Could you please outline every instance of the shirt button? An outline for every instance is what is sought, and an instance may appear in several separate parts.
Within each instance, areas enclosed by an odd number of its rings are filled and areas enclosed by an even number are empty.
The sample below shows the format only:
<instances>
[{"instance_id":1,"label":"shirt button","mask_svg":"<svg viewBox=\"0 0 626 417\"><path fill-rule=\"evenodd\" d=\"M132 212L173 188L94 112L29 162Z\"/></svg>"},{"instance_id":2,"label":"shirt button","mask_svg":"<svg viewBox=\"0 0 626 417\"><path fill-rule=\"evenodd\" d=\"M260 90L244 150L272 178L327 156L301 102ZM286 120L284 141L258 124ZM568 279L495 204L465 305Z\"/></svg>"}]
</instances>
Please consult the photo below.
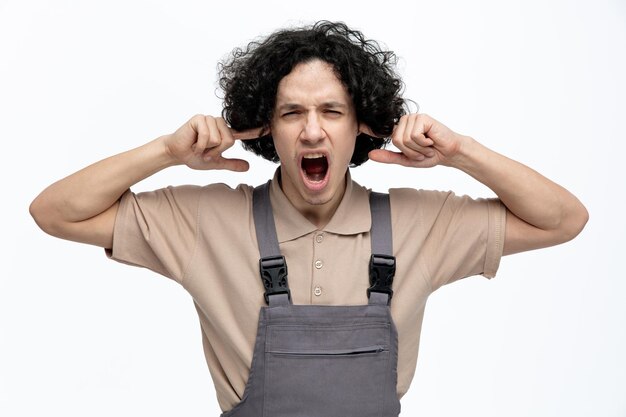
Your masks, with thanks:
<instances>
[{"instance_id":1,"label":"shirt button","mask_svg":"<svg viewBox=\"0 0 626 417\"><path fill-rule=\"evenodd\" d=\"M317 269L321 269L323 266L323 262L320 260L316 260L314 265L315 265L316 270Z\"/></svg>"},{"instance_id":2,"label":"shirt button","mask_svg":"<svg viewBox=\"0 0 626 417\"><path fill-rule=\"evenodd\" d=\"M322 290L320 286L316 286L314 289L314 292L315 296L320 296L322 294Z\"/></svg>"},{"instance_id":3,"label":"shirt button","mask_svg":"<svg viewBox=\"0 0 626 417\"><path fill-rule=\"evenodd\" d=\"M323 236L322 234L318 234L316 237L316 241L317 243L321 243L323 240Z\"/></svg>"}]
</instances>

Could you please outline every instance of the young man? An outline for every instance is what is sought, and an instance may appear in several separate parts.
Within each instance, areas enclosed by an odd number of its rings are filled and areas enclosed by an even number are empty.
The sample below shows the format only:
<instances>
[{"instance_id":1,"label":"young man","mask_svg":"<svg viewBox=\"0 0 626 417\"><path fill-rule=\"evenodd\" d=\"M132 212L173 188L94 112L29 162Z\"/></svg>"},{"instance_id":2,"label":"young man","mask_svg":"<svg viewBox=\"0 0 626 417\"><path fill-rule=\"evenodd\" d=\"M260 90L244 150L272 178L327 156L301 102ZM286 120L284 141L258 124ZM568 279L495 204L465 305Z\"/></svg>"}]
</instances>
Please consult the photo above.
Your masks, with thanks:
<instances>
[{"instance_id":1,"label":"young man","mask_svg":"<svg viewBox=\"0 0 626 417\"><path fill-rule=\"evenodd\" d=\"M223 118L197 114L172 134L164 135L140 147L96 163L48 187L31 204L31 213L43 230L58 237L101 246L115 260L149 268L177 281L192 295L201 321L205 354L222 410L229 416L268 415L398 415L400 397L407 391L414 373L426 298L440 286L470 275L495 276L501 256L562 243L575 237L587 223L587 210L571 193L525 166L489 150L469 136L459 135L426 114L405 114L400 81L393 73L394 55L342 24L321 22L310 27L276 32L265 40L237 51L222 67L220 83L225 92ZM475 200L450 193L404 189L390 189L390 212L396 270L391 293L372 291L384 295L382 304L369 292L368 267L372 250L372 218L368 190L351 181L349 169L368 160L421 168L443 165L462 170L493 190L499 198ZM254 206L260 199L247 184L233 189L220 184L172 187L136 195L128 190L133 184L167 167L184 164L194 169L248 170L248 162L223 158L222 153L240 140L246 148L281 164L266 192L270 199L279 249L289 267L288 297L283 292L286 282L259 279L259 252L264 250ZM284 286L278 294L263 295L272 284ZM384 364L372 377L360 371ZM399 152L380 149L390 139ZM372 337L375 343L353 341ZM269 312L258 311L269 303Z\"/></svg>"}]
</instances>

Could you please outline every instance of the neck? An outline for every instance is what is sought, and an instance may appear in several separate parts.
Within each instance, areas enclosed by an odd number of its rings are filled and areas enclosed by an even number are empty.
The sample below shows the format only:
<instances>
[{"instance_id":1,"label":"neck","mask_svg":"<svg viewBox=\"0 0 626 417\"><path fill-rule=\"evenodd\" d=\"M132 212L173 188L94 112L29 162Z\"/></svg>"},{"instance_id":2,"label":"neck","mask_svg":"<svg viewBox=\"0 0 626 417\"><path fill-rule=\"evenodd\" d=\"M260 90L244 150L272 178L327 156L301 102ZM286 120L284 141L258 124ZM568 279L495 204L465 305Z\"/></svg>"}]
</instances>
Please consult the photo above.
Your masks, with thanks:
<instances>
[{"instance_id":1,"label":"neck","mask_svg":"<svg viewBox=\"0 0 626 417\"><path fill-rule=\"evenodd\" d=\"M302 200L300 206L294 205L299 212L319 229L323 229L328 224L335 213L341 201L345 191L346 185L344 180L343 185L336 193L331 200L323 204L308 204Z\"/></svg>"},{"instance_id":2,"label":"neck","mask_svg":"<svg viewBox=\"0 0 626 417\"><path fill-rule=\"evenodd\" d=\"M344 176L341 183L330 198L322 198L302 196L293 185L288 181L284 181L282 175L279 175L279 182L284 194L291 203L302 215L319 229L324 228L333 216L341 202L346 189L346 176Z\"/></svg>"}]
</instances>

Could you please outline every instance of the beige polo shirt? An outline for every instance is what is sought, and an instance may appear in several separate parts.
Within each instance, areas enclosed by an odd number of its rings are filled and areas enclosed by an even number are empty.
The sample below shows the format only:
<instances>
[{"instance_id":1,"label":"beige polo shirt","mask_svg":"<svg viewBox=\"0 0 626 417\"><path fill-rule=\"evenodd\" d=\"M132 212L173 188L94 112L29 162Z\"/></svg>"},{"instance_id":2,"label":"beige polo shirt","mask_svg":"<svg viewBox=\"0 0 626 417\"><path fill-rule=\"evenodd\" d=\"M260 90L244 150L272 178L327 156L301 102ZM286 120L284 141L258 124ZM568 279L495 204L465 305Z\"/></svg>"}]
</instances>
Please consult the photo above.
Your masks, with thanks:
<instances>
[{"instance_id":1,"label":"beige polo shirt","mask_svg":"<svg viewBox=\"0 0 626 417\"><path fill-rule=\"evenodd\" d=\"M222 410L229 410L242 399L252 360L259 310L264 304L264 291L258 268L259 255L252 213L252 186L239 185L235 190L221 183L204 186L179 186L138 194L128 192L123 195L115 223L113 247L107 254L117 261L148 268L180 283L192 296L200 319L204 352ZM495 276L502 252L505 223L505 207L496 199L475 199L446 192L393 188L390 192L394 252L397 259L397 271L393 285L392 316L399 332L398 396L405 394L414 376L425 304L429 295L440 286L470 275ZM367 303L368 265L371 251L369 231L371 222L367 189L352 181L348 172L346 191L336 212L326 227L320 230L297 211L282 192L275 175L270 193L280 248L287 261L289 283L294 304L356 305Z\"/></svg>"}]
</instances>

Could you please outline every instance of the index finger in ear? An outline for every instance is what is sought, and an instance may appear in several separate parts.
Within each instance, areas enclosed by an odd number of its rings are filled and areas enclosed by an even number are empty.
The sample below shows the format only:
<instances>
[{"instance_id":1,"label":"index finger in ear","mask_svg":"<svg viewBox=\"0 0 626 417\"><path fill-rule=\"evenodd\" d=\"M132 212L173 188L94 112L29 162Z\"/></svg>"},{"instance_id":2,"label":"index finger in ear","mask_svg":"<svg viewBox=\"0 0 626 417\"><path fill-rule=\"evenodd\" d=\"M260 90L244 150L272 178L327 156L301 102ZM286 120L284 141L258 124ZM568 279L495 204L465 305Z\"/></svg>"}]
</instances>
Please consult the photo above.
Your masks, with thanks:
<instances>
[{"instance_id":1,"label":"index finger in ear","mask_svg":"<svg viewBox=\"0 0 626 417\"><path fill-rule=\"evenodd\" d=\"M238 131L230 128L230 132L235 140L250 140L259 138L266 135L270 133L269 130L262 128L255 128Z\"/></svg>"}]
</instances>

